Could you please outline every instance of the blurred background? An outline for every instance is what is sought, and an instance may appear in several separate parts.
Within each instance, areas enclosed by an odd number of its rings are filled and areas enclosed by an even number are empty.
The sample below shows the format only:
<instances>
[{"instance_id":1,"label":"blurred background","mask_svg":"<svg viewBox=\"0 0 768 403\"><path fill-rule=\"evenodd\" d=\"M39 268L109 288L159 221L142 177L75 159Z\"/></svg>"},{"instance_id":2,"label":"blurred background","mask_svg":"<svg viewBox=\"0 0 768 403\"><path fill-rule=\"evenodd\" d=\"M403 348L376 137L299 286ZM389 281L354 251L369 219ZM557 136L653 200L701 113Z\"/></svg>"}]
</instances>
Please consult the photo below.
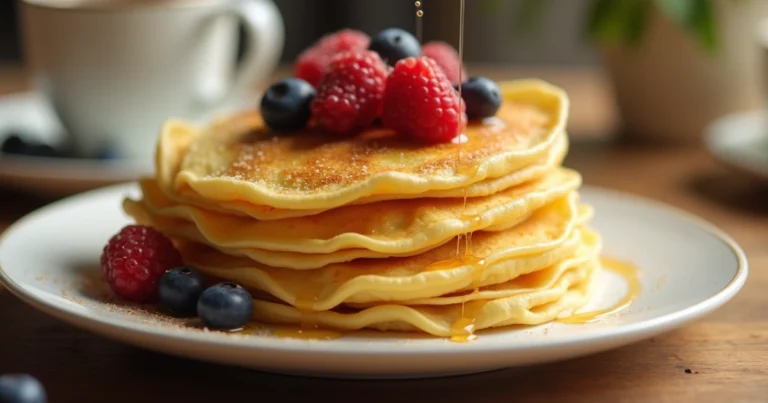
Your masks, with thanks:
<instances>
[{"instance_id":1,"label":"blurred background","mask_svg":"<svg viewBox=\"0 0 768 403\"><path fill-rule=\"evenodd\" d=\"M515 63L532 65L549 64L582 65L595 63L594 52L583 32L590 0L534 0L543 3L551 3L542 8L542 28L523 37L513 30L512 24L526 2L518 0L467 0L467 38L466 58L468 62L486 62ZM283 60L288 63L303 49L307 47L321 35L345 27L358 29L372 34L385 28L394 26L413 29L415 18L413 1L407 0L275 0L281 12L287 28ZM423 5L428 17L424 19L424 40L441 39L457 45L458 0L426 0ZM0 6L0 61L15 61L22 59L17 17L17 1L3 0Z\"/></svg>"},{"instance_id":2,"label":"blurred background","mask_svg":"<svg viewBox=\"0 0 768 403\"><path fill-rule=\"evenodd\" d=\"M602 141L650 144L661 147L702 147L706 134L719 119L736 114L751 113L753 123L764 106L764 42L761 35L761 20L768 17L768 0L466 0L465 61L471 75L485 75L497 80L538 77L563 87L572 99L568 130L574 143ZM347 27L364 31L370 35L389 27L400 27L414 31L416 17L412 0L273 0L282 16L285 29L285 42L281 52L280 65L272 74L273 78L291 74L291 64L299 53L325 34ZM34 89L22 40L18 1L5 0L0 3L0 94L20 94ZM90 178L91 170L75 172L75 182L62 185L63 177L30 177L27 162L0 158L0 180L12 179L16 186L59 187L79 190L128 178L135 173ZM459 0L423 0L423 41L439 40L458 45ZM741 156L726 155L719 156L732 162L744 160ZM0 97L0 120L3 120L4 100ZM7 135L0 121L0 139ZM270 84L266 79L259 88Z\"/></svg>"}]
</instances>

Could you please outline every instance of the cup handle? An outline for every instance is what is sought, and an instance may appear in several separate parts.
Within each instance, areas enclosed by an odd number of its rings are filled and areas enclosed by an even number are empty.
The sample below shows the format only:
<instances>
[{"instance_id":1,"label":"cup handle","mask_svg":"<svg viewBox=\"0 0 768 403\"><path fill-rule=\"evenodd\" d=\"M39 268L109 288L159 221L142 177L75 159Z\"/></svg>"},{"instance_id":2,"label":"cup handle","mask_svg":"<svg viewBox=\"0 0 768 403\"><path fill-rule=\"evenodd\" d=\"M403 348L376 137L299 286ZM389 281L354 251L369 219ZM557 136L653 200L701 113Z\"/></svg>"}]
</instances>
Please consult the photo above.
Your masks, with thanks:
<instances>
[{"instance_id":1,"label":"cup handle","mask_svg":"<svg viewBox=\"0 0 768 403\"><path fill-rule=\"evenodd\" d=\"M228 92L218 104L223 107L235 107L253 92L255 85L269 76L277 66L284 44L284 27L282 17L276 5L270 0L242 0L234 3L230 11L241 21L245 29L248 47L245 49L242 64L231 83Z\"/></svg>"}]
</instances>

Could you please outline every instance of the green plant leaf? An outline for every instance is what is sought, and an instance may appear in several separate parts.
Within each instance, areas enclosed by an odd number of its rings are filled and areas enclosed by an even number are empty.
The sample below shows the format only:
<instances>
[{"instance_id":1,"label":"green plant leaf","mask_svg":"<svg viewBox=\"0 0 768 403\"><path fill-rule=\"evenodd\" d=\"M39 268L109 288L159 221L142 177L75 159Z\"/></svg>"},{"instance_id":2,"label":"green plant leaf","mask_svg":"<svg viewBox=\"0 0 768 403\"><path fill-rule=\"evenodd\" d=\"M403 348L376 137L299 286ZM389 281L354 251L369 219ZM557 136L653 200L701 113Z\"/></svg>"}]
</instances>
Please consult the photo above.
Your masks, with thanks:
<instances>
[{"instance_id":1,"label":"green plant leaf","mask_svg":"<svg viewBox=\"0 0 768 403\"><path fill-rule=\"evenodd\" d=\"M717 47L717 29L716 18L713 8L712 0L654 0L654 3L661 13L690 32L701 45L708 51L714 51Z\"/></svg>"},{"instance_id":2,"label":"green plant leaf","mask_svg":"<svg viewBox=\"0 0 768 403\"><path fill-rule=\"evenodd\" d=\"M700 42L706 50L711 51L716 50L718 44L717 37L717 28L716 19L714 14L713 5L711 0L699 0L689 23L690 28L698 38Z\"/></svg>"},{"instance_id":3,"label":"green plant leaf","mask_svg":"<svg viewBox=\"0 0 768 403\"><path fill-rule=\"evenodd\" d=\"M650 8L648 3L644 0L637 0L629 4L627 12L625 32L624 31L625 40L631 45L638 45L641 41L647 25L648 17Z\"/></svg>"},{"instance_id":4,"label":"green plant leaf","mask_svg":"<svg viewBox=\"0 0 768 403\"><path fill-rule=\"evenodd\" d=\"M594 0L591 5L587 27L589 34L594 38L605 43L627 43L634 46L639 43L645 31L650 3L646 0Z\"/></svg>"},{"instance_id":5,"label":"green plant leaf","mask_svg":"<svg viewBox=\"0 0 768 403\"><path fill-rule=\"evenodd\" d=\"M689 21L694 12L695 4L697 0L652 0L660 12L673 20L684 25Z\"/></svg>"}]
</instances>

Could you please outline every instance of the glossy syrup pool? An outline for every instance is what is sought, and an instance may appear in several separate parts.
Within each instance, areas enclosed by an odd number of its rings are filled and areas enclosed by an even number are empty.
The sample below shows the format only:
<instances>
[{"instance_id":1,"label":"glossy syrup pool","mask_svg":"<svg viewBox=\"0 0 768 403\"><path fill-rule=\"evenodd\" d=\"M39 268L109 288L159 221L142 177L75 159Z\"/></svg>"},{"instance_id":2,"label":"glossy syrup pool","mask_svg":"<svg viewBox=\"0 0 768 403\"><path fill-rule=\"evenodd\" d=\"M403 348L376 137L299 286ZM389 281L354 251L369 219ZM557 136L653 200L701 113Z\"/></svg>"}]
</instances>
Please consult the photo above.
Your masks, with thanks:
<instances>
[{"instance_id":1,"label":"glossy syrup pool","mask_svg":"<svg viewBox=\"0 0 768 403\"><path fill-rule=\"evenodd\" d=\"M641 283L639 277L639 270L637 266L614 258L602 257L600 260L602 269L612 272L618 275L623 279L627 286L627 291L624 296L612 305L606 308L584 312L578 312L570 316L556 320L559 322L569 324L581 324L593 322L603 317L620 311L628 307L632 302L639 295L642 290Z\"/></svg>"}]
</instances>

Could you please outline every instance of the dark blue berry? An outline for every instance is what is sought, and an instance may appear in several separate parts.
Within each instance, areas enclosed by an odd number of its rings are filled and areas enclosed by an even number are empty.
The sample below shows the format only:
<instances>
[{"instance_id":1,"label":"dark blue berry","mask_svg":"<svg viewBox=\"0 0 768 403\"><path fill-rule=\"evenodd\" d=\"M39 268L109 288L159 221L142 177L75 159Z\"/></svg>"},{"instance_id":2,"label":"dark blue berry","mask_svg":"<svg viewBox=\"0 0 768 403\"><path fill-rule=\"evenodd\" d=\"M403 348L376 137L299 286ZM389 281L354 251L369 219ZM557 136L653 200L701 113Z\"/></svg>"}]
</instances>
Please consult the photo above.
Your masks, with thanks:
<instances>
[{"instance_id":1,"label":"dark blue berry","mask_svg":"<svg viewBox=\"0 0 768 403\"><path fill-rule=\"evenodd\" d=\"M497 112L502 102L501 92L498 86L494 81L484 77L473 77L462 84L462 98L466 105L466 112L469 119L476 119L494 116Z\"/></svg>"},{"instance_id":2,"label":"dark blue berry","mask_svg":"<svg viewBox=\"0 0 768 403\"><path fill-rule=\"evenodd\" d=\"M197 270L191 267L178 267L170 270L163 274L159 282L158 289L159 304L173 315L178 316L194 316L197 312L197 306L198 300L204 289L205 283L204 276Z\"/></svg>"},{"instance_id":3,"label":"dark blue berry","mask_svg":"<svg viewBox=\"0 0 768 403\"><path fill-rule=\"evenodd\" d=\"M102 160L111 160L120 159L121 155L120 151L114 147L104 147L97 153L96 158Z\"/></svg>"},{"instance_id":4,"label":"dark blue berry","mask_svg":"<svg viewBox=\"0 0 768 403\"><path fill-rule=\"evenodd\" d=\"M18 134L11 134L4 140L0 150L5 153L29 156L44 157L59 157L63 155L61 151L50 145L29 140L24 138L25 136Z\"/></svg>"},{"instance_id":5,"label":"dark blue berry","mask_svg":"<svg viewBox=\"0 0 768 403\"><path fill-rule=\"evenodd\" d=\"M416 57L421 55L421 47L419 42L410 32L397 28L390 28L382 31L372 38L369 49L378 53L381 58L390 65L393 66L400 60L409 57Z\"/></svg>"},{"instance_id":6,"label":"dark blue berry","mask_svg":"<svg viewBox=\"0 0 768 403\"><path fill-rule=\"evenodd\" d=\"M305 127L310 118L310 105L316 94L314 87L306 81L296 78L287 78L275 83L267 89L262 98L260 106L261 113L268 127L274 131L283 132L300 130Z\"/></svg>"},{"instance_id":7,"label":"dark blue berry","mask_svg":"<svg viewBox=\"0 0 768 403\"><path fill-rule=\"evenodd\" d=\"M52 158L61 156L62 154L57 151L53 146L46 144L41 144L31 144L22 152L25 154L31 156Z\"/></svg>"},{"instance_id":8,"label":"dark blue berry","mask_svg":"<svg viewBox=\"0 0 768 403\"><path fill-rule=\"evenodd\" d=\"M251 294L246 290L238 285L231 283L221 283L208 288L201 294L197 304L197 311L200 318L207 327L215 329L235 329L243 327L250 319L253 311L252 300Z\"/></svg>"},{"instance_id":9,"label":"dark blue berry","mask_svg":"<svg viewBox=\"0 0 768 403\"><path fill-rule=\"evenodd\" d=\"M47 399L45 391L41 383L32 376L24 374L13 374L9 375L0 376L0 403L45 403Z\"/></svg>"},{"instance_id":10,"label":"dark blue berry","mask_svg":"<svg viewBox=\"0 0 768 403\"><path fill-rule=\"evenodd\" d=\"M4 153L14 154L18 154L22 152L27 145L20 135L12 134L5 138L2 145L1 150Z\"/></svg>"}]
</instances>

